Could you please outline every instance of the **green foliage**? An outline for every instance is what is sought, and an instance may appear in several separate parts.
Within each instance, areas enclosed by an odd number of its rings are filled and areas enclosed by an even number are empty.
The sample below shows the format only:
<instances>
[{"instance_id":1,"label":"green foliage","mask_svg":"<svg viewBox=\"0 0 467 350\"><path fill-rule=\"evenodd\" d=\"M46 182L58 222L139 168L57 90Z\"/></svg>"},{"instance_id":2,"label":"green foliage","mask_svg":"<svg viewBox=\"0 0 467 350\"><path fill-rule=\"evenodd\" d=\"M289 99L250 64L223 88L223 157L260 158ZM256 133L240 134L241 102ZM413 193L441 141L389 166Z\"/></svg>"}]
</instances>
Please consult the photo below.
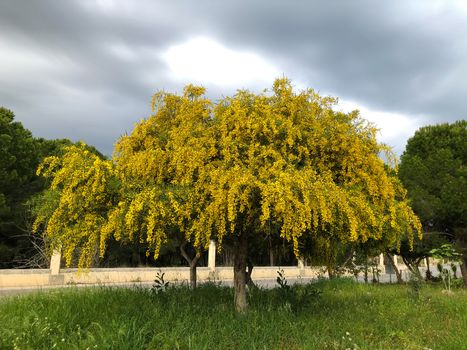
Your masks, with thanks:
<instances>
[{"instance_id":1,"label":"green foliage","mask_svg":"<svg viewBox=\"0 0 467 350\"><path fill-rule=\"evenodd\" d=\"M442 260L447 259L454 262L461 261L462 257L462 254L458 253L455 247L451 244L443 244L438 248L432 249L431 252L432 256L438 259ZM451 270L444 267L440 261L437 265L438 272L441 279L443 283L445 290L450 293L452 285L458 283L456 274L457 270L455 263L451 263Z\"/></svg>"},{"instance_id":2,"label":"green foliage","mask_svg":"<svg viewBox=\"0 0 467 350\"><path fill-rule=\"evenodd\" d=\"M450 124L445 124L423 127L417 131L413 137L409 139L405 150L402 156L399 171L399 175L409 194L414 210L419 216L426 231L434 230L456 234L456 229L466 227L467 213L467 169L466 165L467 155L467 121L463 120Z\"/></svg>"},{"instance_id":3,"label":"green foliage","mask_svg":"<svg viewBox=\"0 0 467 350\"><path fill-rule=\"evenodd\" d=\"M431 256L432 256L438 259L448 259L452 261L458 261L462 258L462 254L458 253L453 244L446 243L448 244L442 244L439 248L435 248L431 250L430 251Z\"/></svg>"},{"instance_id":4,"label":"green foliage","mask_svg":"<svg viewBox=\"0 0 467 350\"><path fill-rule=\"evenodd\" d=\"M409 139L405 151L402 156L399 174L401 180L407 189L414 210L420 218L425 232L435 231L444 233L451 242L455 242L459 251L463 254L462 270L465 286L467 286L467 190L467 120L462 120L451 124L442 124L424 127L418 130L413 137Z\"/></svg>"},{"instance_id":5,"label":"green foliage","mask_svg":"<svg viewBox=\"0 0 467 350\"><path fill-rule=\"evenodd\" d=\"M0 107L0 192L7 198L20 192L20 187L23 186L34 177L35 167L37 163L37 155L35 151L35 141L30 131L24 128L21 123L14 121L14 113L5 108Z\"/></svg>"},{"instance_id":6,"label":"green foliage","mask_svg":"<svg viewBox=\"0 0 467 350\"><path fill-rule=\"evenodd\" d=\"M8 267L12 266L12 260L17 260L21 258L21 254L27 248L27 240L17 238L23 234L24 224L24 211L21 206L24 201L31 193L31 185L35 177L34 172L39 160L38 157L35 140L32 136L31 132L23 127L21 123L14 121L14 113L7 109L0 106L0 242L4 255L0 255L0 267Z\"/></svg>"}]
</instances>

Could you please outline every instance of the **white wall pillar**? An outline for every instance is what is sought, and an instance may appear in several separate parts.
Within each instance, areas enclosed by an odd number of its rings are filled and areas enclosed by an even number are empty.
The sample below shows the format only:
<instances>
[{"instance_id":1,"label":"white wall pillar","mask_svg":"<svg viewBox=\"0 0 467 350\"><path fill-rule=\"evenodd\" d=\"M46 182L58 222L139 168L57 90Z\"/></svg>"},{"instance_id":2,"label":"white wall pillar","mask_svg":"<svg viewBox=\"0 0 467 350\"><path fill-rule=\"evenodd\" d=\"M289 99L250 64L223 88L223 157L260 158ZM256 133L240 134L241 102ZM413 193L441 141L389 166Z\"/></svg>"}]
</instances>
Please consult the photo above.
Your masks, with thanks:
<instances>
[{"instance_id":1,"label":"white wall pillar","mask_svg":"<svg viewBox=\"0 0 467 350\"><path fill-rule=\"evenodd\" d=\"M61 256L61 252L59 249L55 249L53 252L50 263L50 271L51 275L59 275L60 271Z\"/></svg>"},{"instance_id":2,"label":"white wall pillar","mask_svg":"<svg viewBox=\"0 0 467 350\"><path fill-rule=\"evenodd\" d=\"M304 277L305 275L305 262L301 256L299 259L298 257L298 263L299 275L300 277Z\"/></svg>"},{"instance_id":3,"label":"white wall pillar","mask_svg":"<svg viewBox=\"0 0 467 350\"><path fill-rule=\"evenodd\" d=\"M384 261L384 255L382 252L379 256L379 258L378 269L380 270L382 274L386 273L386 271Z\"/></svg>"},{"instance_id":4,"label":"white wall pillar","mask_svg":"<svg viewBox=\"0 0 467 350\"><path fill-rule=\"evenodd\" d=\"M214 274L215 273L216 263L216 244L215 240L211 239L210 242L208 252L208 266L210 274Z\"/></svg>"},{"instance_id":5,"label":"white wall pillar","mask_svg":"<svg viewBox=\"0 0 467 350\"><path fill-rule=\"evenodd\" d=\"M49 284L52 285L63 285L64 283L64 274L60 274L61 253L61 249L54 249L50 262L50 267Z\"/></svg>"},{"instance_id":6,"label":"white wall pillar","mask_svg":"<svg viewBox=\"0 0 467 350\"><path fill-rule=\"evenodd\" d=\"M305 268L305 264L303 259L302 258L298 258L298 267L301 271L302 270Z\"/></svg>"},{"instance_id":7,"label":"white wall pillar","mask_svg":"<svg viewBox=\"0 0 467 350\"><path fill-rule=\"evenodd\" d=\"M393 257L394 264L397 268L398 266L398 262L397 255L394 254Z\"/></svg>"}]
</instances>

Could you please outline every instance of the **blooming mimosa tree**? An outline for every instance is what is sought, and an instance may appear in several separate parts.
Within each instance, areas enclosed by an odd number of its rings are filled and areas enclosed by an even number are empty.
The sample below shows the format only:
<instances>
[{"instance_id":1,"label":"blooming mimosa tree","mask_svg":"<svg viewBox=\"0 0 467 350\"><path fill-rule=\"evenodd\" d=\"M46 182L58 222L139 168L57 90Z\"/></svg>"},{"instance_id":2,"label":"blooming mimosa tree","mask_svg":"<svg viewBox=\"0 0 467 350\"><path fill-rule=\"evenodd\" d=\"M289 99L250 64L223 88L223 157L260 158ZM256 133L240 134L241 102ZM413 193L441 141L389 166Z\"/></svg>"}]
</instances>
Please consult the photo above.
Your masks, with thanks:
<instances>
[{"instance_id":1,"label":"blooming mimosa tree","mask_svg":"<svg viewBox=\"0 0 467 350\"><path fill-rule=\"evenodd\" d=\"M277 79L271 90L260 94L242 91L215 104L204 96L204 89L188 85L181 96L162 92L155 95L153 103L154 115L138 124L130 135L123 136L117 143L112 161L96 164L95 183L109 172L118 182L118 201L105 200L109 196L104 187L96 185L95 192L86 192L90 199L103 200L107 206L105 214L92 222L95 230L69 234L67 221L49 220L49 225L61 225L59 229L48 229L48 233L56 235L67 251L79 249L84 237L103 246L109 237L135 239L146 242L150 251L157 255L162 244L175 232L180 233L198 249L207 247L209 240L216 238L220 248L227 241L234 246L234 272L235 306L240 313L247 309L246 287L247 277L246 271L250 242L259 236L279 236L293 243L295 254L300 256L300 241L312 239L339 241L343 243L363 243L369 240L381 240L395 247L403 236L412 239L413 235L420 232L420 223L408 204L405 191L396 177L389 174L387 167L379 155L388 149L376 141L376 129L359 116L358 111L347 113L335 111L336 98L320 97L312 88L295 94L288 79ZM59 206L56 216L62 218L67 212ZM65 192L69 202L73 202L73 193ZM89 250L83 249L80 254L88 254ZM82 257L83 264L90 261Z\"/></svg>"}]
</instances>

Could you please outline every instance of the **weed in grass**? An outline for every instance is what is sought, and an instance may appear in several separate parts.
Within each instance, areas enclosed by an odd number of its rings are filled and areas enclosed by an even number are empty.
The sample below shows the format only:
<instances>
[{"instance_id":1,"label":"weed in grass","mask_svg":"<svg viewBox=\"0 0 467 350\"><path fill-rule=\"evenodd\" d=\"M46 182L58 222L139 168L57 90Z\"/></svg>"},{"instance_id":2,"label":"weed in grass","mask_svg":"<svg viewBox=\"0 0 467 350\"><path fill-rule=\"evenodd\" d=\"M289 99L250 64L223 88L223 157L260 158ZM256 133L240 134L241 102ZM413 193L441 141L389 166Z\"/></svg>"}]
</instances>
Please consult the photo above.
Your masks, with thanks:
<instances>
[{"instance_id":1,"label":"weed in grass","mask_svg":"<svg viewBox=\"0 0 467 350\"><path fill-rule=\"evenodd\" d=\"M280 289L287 289L290 287L286 284L288 283L285 277L285 274L283 269L278 269L277 272L276 282L278 285Z\"/></svg>"},{"instance_id":2,"label":"weed in grass","mask_svg":"<svg viewBox=\"0 0 467 350\"><path fill-rule=\"evenodd\" d=\"M277 295L275 297L279 300L281 309L285 312L289 312L291 311L295 313L307 307L317 299L321 295L321 291L317 289L311 284L297 284L290 286L285 278L284 271L281 269L277 271L276 282L278 286L275 291Z\"/></svg>"},{"instance_id":3,"label":"weed in grass","mask_svg":"<svg viewBox=\"0 0 467 350\"><path fill-rule=\"evenodd\" d=\"M156 275L154 282L154 283L152 286L151 291L156 294L162 292L166 291L166 290L169 286L169 282L164 280L165 273L157 272Z\"/></svg>"}]
</instances>

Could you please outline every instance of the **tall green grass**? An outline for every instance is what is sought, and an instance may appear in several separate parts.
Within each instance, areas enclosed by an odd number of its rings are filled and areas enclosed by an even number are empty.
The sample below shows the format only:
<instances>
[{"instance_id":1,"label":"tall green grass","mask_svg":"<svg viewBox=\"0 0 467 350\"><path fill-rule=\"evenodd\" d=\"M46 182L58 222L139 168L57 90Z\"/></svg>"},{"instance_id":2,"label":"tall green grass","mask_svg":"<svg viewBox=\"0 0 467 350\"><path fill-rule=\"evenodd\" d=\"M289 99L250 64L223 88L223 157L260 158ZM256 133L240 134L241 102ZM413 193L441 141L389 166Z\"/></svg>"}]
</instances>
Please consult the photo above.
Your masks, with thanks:
<instances>
[{"instance_id":1,"label":"tall green grass","mask_svg":"<svg viewBox=\"0 0 467 350\"><path fill-rule=\"evenodd\" d=\"M233 289L210 284L202 285L194 291L185 287L169 288L164 292L154 293L147 289L137 288L73 288L0 299L0 349L298 349L467 349L467 291L460 289L449 295L437 286L424 285L417 299L411 298L410 287L395 285L364 285L345 280L319 281L312 285L270 290L253 290L249 293L250 311L244 315L235 314L233 307Z\"/></svg>"}]
</instances>

